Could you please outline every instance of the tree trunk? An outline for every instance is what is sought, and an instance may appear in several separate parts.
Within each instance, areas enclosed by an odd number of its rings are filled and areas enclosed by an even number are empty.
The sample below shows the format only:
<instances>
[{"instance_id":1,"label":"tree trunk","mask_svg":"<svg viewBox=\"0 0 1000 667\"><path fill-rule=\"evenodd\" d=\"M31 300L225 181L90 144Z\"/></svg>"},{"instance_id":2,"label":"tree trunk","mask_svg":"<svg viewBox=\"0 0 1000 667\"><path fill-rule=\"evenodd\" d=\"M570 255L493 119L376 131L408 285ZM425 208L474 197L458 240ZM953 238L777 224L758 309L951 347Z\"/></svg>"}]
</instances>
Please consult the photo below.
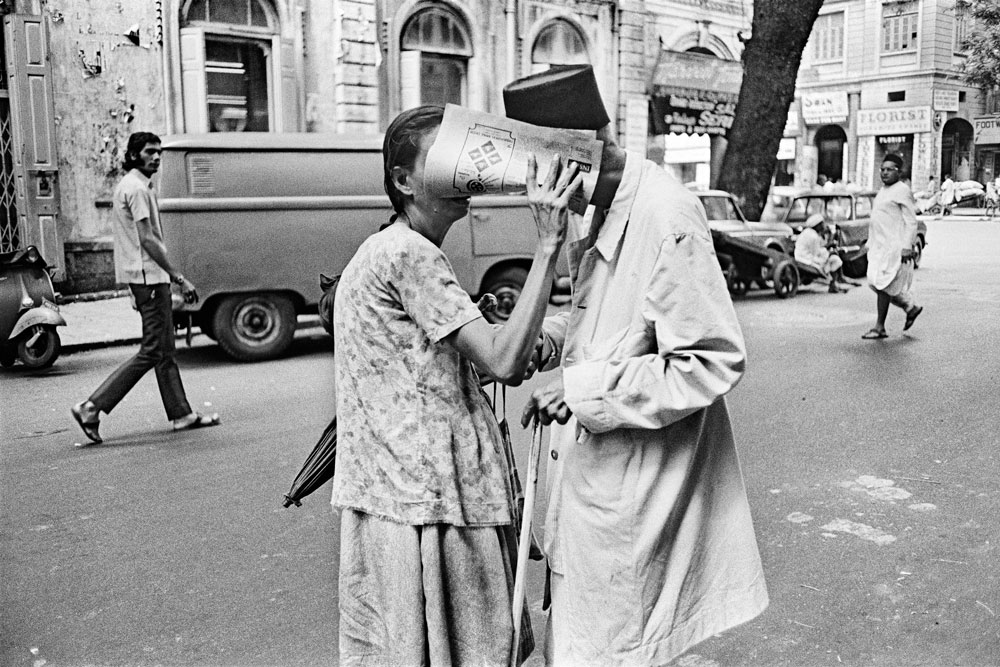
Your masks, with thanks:
<instances>
[{"instance_id":1,"label":"tree trunk","mask_svg":"<svg viewBox=\"0 0 1000 667\"><path fill-rule=\"evenodd\" d=\"M733 124L727 135L728 147L722 163L719 187L737 195L747 219L758 220L766 200L776 162L776 155L787 117L787 112L794 95L796 79L802 54L823 0L755 0L752 24L752 37L747 41L742 57L744 72Z\"/></svg>"}]
</instances>

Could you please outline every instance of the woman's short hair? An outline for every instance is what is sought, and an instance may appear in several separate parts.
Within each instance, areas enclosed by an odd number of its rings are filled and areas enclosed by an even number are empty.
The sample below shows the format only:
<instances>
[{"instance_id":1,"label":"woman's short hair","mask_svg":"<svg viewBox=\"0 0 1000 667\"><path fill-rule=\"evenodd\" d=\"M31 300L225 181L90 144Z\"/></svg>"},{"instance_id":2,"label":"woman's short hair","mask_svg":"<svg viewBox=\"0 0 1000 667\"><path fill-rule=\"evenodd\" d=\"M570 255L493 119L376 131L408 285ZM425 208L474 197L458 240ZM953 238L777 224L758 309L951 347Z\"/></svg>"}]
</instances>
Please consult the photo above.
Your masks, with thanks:
<instances>
[{"instance_id":1,"label":"woman's short hair","mask_svg":"<svg viewBox=\"0 0 1000 667\"><path fill-rule=\"evenodd\" d=\"M149 132L136 132L131 134L128 140L123 165L124 170L128 171L143 164L142 160L139 158L139 154L146 145L151 143L156 144L162 143L160 137L153 133Z\"/></svg>"},{"instance_id":2,"label":"woman's short hair","mask_svg":"<svg viewBox=\"0 0 1000 667\"><path fill-rule=\"evenodd\" d=\"M394 209L393 221L405 209L406 197L396 189L392 176L392 169L397 166L409 170L414 169L416 156L419 152L419 140L429 131L441 124L444 112L443 106L425 105L407 110L399 114L387 128L383 143L384 175L384 187Z\"/></svg>"}]
</instances>

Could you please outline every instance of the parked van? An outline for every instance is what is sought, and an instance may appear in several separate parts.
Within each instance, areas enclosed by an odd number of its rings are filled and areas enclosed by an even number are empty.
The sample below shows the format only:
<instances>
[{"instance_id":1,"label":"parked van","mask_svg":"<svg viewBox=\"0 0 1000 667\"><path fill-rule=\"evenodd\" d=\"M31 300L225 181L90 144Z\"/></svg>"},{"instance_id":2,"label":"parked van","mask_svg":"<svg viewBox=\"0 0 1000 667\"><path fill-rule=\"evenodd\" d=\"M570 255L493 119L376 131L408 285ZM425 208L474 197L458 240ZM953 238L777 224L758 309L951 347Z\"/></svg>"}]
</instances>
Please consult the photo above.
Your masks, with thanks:
<instances>
[{"instance_id":1,"label":"parked van","mask_svg":"<svg viewBox=\"0 0 1000 667\"><path fill-rule=\"evenodd\" d=\"M177 304L180 323L188 317L230 355L240 360L260 360L280 355L292 341L298 314L314 313L320 294L318 274L339 275L364 239L388 220L392 210L384 191L380 136L349 138L339 135L259 133L221 133L164 137L159 192L161 218L172 263L199 288L199 304ZM488 291L496 295L500 304L493 321L506 320L520 293L535 250L537 232L524 196L473 197L470 215L453 226L443 246L463 287L475 298ZM557 271L564 277L568 272L563 258Z\"/></svg>"}]
</instances>

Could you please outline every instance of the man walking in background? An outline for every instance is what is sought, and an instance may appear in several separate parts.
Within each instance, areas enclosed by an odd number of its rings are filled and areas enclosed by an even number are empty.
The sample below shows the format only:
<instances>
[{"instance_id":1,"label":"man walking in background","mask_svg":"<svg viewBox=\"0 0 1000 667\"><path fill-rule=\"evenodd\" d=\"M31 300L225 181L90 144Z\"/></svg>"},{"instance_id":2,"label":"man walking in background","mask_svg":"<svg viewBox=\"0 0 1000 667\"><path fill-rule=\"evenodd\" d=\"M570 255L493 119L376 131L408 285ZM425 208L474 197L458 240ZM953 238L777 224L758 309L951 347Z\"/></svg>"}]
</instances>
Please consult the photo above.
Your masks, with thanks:
<instances>
[{"instance_id":1,"label":"man walking in background","mask_svg":"<svg viewBox=\"0 0 1000 667\"><path fill-rule=\"evenodd\" d=\"M136 132L129 137L123 169L128 171L116 188L113 197L116 282L128 284L135 306L142 318L142 339L139 352L113 372L89 398L73 406L71 413L91 442L100 443L99 424L100 412L110 413L148 370L154 369L164 407L174 430L213 426L220 422L218 414L204 415L192 411L185 395L175 357L175 335L172 317L170 282L176 283L188 302L197 302L198 296L194 285L180 274L169 261L159 216L158 205L151 178L159 170L161 155L160 137L148 132Z\"/></svg>"},{"instance_id":2,"label":"man walking in background","mask_svg":"<svg viewBox=\"0 0 1000 667\"><path fill-rule=\"evenodd\" d=\"M877 293L877 318L875 326L861 336L867 340L882 339L888 336L885 325L890 303L906 311L904 331L910 329L923 309L915 303L910 293L913 278L916 253L913 249L918 230L914 197L909 187L900 180L904 160L899 155L888 154L881 165L880 174L884 186L877 194L874 201L867 243L868 266L867 275L869 286Z\"/></svg>"}]
</instances>

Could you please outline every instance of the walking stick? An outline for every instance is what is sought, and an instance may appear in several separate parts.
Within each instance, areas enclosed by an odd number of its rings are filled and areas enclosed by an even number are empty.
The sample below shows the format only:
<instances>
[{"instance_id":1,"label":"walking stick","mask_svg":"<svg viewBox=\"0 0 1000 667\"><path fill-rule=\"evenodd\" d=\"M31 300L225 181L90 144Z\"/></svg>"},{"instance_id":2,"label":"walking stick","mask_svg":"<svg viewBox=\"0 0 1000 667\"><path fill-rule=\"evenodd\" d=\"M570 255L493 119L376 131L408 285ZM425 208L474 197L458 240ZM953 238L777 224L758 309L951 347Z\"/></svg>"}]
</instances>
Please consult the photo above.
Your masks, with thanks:
<instances>
[{"instance_id":1,"label":"walking stick","mask_svg":"<svg viewBox=\"0 0 1000 667\"><path fill-rule=\"evenodd\" d=\"M527 473L524 492L525 494L521 520L513 596L512 610L514 635L510 661L511 667L519 667L517 662L521 637L522 614L525 601L525 583L529 550L531 542L531 530L540 456L542 428L536 417L533 425L532 438L529 451Z\"/></svg>"}]
</instances>

